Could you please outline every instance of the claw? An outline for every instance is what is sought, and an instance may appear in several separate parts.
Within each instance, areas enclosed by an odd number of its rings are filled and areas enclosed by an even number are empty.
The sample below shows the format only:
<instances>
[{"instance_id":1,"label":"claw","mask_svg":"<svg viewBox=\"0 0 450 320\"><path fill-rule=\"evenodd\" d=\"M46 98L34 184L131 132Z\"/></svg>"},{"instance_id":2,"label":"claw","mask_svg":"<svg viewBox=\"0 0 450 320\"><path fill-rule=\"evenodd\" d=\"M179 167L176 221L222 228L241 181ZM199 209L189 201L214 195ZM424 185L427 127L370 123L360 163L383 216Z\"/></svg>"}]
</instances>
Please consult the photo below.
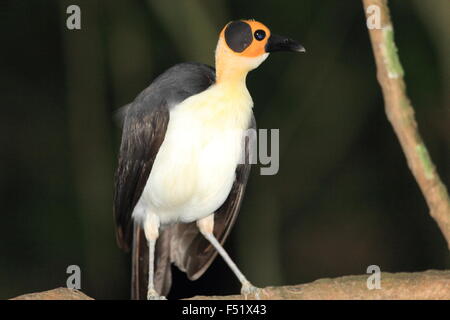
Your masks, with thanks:
<instances>
[{"instance_id":1,"label":"claw","mask_svg":"<svg viewBox=\"0 0 450 320\"><path fill-rule=\"evenodd\" d=\"M262 289L254 286L249 282L248 281L244 283L243 284L241 290L241 294L244 296L245 300L248 300L250 295L250 299L252 297L254 297L254 299L259 300L261 299Z\"/></svg>"},{"instance_id":2,"label":"claw","mask_svg":"<svg viewBox=\"0 0 450 320\"><path fill-rule=\"evenodd\" d=\"M162 296L157 293L156 290L152 289L149 289L147 293L147 300L167 300L165 296Z\"/></svg>"}]
</instances>

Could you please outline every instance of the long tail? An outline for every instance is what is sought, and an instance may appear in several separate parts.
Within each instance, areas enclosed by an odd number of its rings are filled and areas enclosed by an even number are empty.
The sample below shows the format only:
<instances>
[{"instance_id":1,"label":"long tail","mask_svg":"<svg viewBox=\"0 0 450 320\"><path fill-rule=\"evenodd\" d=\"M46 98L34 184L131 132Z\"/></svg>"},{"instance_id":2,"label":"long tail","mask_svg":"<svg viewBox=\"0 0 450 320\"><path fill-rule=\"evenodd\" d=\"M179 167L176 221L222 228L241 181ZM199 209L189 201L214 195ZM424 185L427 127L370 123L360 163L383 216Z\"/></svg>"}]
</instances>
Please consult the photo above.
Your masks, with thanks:
<instances>
[{"instance_id":1,"label":"long tail","mask_svg":"<svg viewBox=\"0 0 450 320\"><path fill-rule=\"evenodd\" d=\"M147 299L149 260L149 251L144 231L139 224L134 223L133 232L132 261L131 297L134 300L142 300ZM156 243L155 254L155 269L154 282L156 291L161 295L165 296L169 293L172 281L170 257L170 228L161 231L158 239Z\"/></svg>"}]
</instances>

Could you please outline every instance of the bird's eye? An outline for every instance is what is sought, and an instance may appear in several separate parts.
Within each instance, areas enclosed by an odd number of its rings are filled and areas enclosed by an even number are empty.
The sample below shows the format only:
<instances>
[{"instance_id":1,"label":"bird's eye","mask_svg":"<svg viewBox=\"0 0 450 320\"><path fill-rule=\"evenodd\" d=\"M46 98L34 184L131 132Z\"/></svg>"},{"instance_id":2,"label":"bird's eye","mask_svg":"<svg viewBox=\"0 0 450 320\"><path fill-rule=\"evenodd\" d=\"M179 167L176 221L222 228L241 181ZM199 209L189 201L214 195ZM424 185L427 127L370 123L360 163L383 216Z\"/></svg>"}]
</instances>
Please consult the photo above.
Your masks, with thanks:
<instances>
[{"instance_id":1,"label":"bird's eye","mask_svg":"<svg viewBox=\"0 0 450 320\"><path fill-rule=\"evenodd\" d=\"M266 34L264 30L256 30L254 34L255 39L259 41L263 40L265 38Z\"/></svg>"}]
</instances>

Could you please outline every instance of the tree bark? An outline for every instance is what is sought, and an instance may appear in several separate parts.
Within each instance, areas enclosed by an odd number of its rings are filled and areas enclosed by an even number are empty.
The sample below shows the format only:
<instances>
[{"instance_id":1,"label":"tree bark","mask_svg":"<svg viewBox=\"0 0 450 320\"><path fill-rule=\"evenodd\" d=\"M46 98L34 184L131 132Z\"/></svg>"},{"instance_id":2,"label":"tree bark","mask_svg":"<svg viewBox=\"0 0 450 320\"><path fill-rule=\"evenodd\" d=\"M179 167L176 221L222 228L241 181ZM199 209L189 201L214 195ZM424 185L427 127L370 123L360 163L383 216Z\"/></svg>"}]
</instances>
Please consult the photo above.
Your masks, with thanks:
<instances>
[{"instance_id":1,"label":"tree bark","mask_svg":"<svg viewBox=\"0 0 450 320\"><path fill-rule=\"evenodd\" d=\"M394 39L394 33L389 11L387 0L362 0L368 20L374 13L367 9L372 6L380 8L381 28L370 28L369 33L376 62L377 70L377 77L383 92L386 114L394 129L407 160L408 165L416 180L425 198L429 208L430 214L437 223L447 242L450 250L450 199L448 193L437 172L426 146L419 133L412 105L406 93L406 87L403 76L404 72L397 51Z\"/></svg>"},{"instance_id":2,"label":"tree bark","mask_svg":"<svg viewBox=\"0 0 450 320\"><path fill-rule=\"evenodd\" d=\"M380 273L380 280L381 288L369 290L367 285L368 279L371 275L346 276L332 279L321 279L310 283L290 286L270 287L263 288L262 294L260 298L263 300L384 300L388 299L397 300L450 300L450 271L445 271L429 270L429 271L413 273ZM52 290L24 295L13 298L13 300L88 300L92 299L79 291L65 288L60 288ZM196 296L188 299L191 300L242 300L245 298L240 295L230 295L228 296Z\"/></svg>"}]
</instances>

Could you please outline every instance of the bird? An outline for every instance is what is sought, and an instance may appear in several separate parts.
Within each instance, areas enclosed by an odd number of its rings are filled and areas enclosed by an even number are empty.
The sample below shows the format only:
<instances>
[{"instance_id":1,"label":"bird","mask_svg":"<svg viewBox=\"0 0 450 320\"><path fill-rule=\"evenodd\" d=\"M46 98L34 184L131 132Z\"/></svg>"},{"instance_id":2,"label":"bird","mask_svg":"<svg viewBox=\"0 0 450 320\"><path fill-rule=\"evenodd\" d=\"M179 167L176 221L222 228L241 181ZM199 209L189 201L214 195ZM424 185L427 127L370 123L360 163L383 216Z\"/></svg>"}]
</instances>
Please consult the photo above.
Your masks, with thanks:
<instances>
[{"instance_id":1,"label":"bird","mask_svg":"<svg viewBox=\"0 0 450 320\"><path fill-rule=\"evenodd\" d=\"M219 253L241 283L241 294L258 297L261 291L247 279L223 248L223 244L235 222L242 203L251 165L250 154L256 144L246 133L250 130L256 130L256 122L253 113L253 102L246 85L247 74L258 67L272 52L282 51L305 52L305 48L297 41L287 37L274 34L262 23L255 20L242 19L229 22L220 32L215 52L215 68L201 63L189 62L176 64L160 75L129 104L121 110L122 133L115 179L113 206L117 242L120 248L131 251L131 299L165 300L172 284L171 264L177 266L191 280L196 280L206 271Z\"/></svg>"}]
</instances>

